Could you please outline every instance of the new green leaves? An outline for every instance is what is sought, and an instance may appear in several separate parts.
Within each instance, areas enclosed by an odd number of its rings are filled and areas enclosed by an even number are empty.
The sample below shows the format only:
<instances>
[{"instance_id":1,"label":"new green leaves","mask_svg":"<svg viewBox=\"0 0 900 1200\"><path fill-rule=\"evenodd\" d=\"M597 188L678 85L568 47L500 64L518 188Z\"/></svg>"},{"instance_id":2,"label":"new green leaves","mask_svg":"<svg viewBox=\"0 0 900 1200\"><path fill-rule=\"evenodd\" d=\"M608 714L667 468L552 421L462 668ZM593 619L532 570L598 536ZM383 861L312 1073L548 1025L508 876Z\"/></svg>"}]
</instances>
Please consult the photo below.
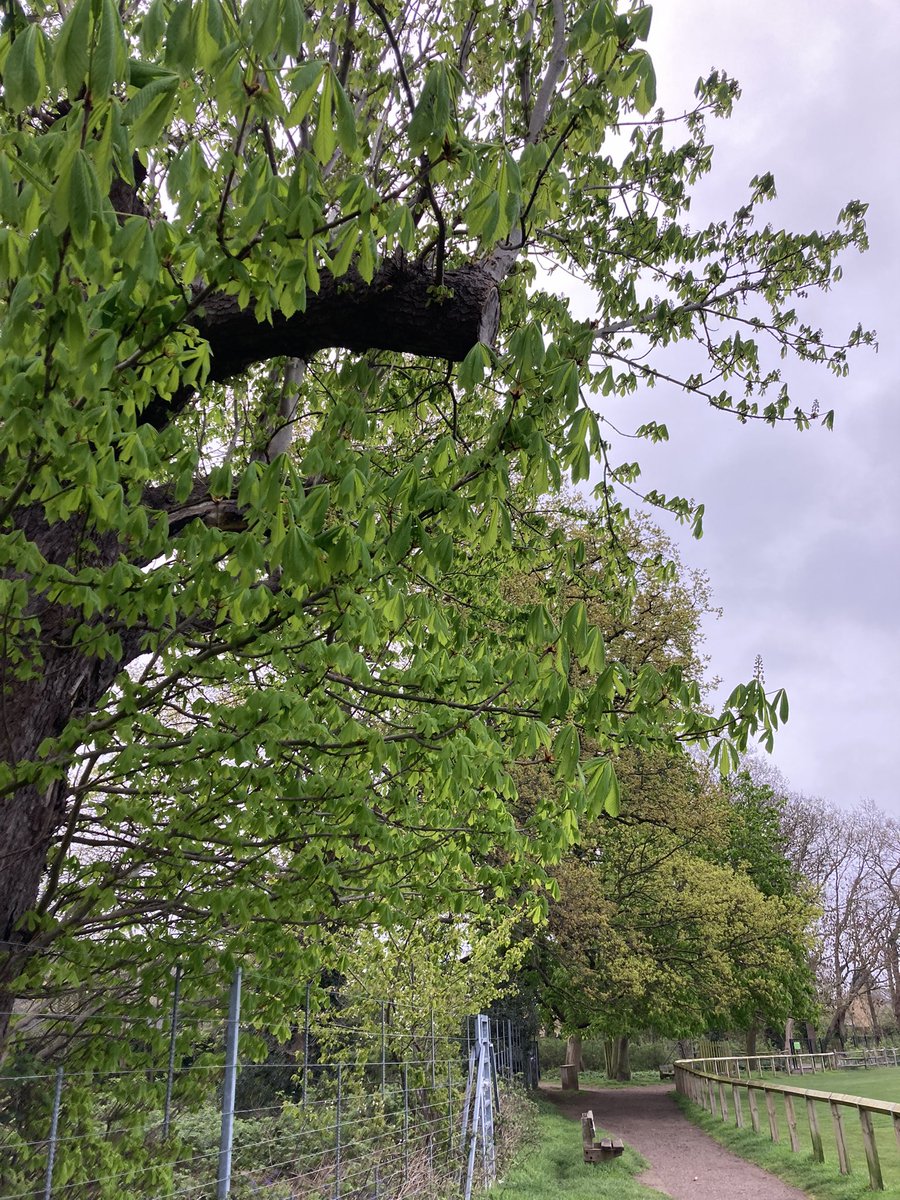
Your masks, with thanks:
<instances>
[{"instance_id":1,"label":"new green leaves","mask_svg":"<svg viewBox=\"0 0 900 1200\"><path fill-rule=\"evenodd\" d=\"M30 22L18 30L11 26L3 36L8 43L3 69L4 93L8 106L20 112L36 104L47 87L65 89L70 99L75 101L85 89L96 102L107 95L125 72L126 48L122 23L115 0L76 0L53 42L39 23Z\"/></svg>"},{"instance_id":2,"label":"new green leaves","mask_svg":"<svg viewBox=\"0 0 900 1200\"><path fill-rule=\"evenodd\" d=\"M315 110L316 118L312 141L313 152L320 163L327 164L338 147L349 157L354 156L358 143L355 115L350 100L330 64L321 60L302 64L292 75L292 84L296 97L288 112L288 123L293 126L303 123Z\"/></svg>"},{"instance_id":3,"label":"new green leaves","mask_svg":"<svg viewBox=\"0 0 900 1200\"><path fill-rule=\"evenodd\" d=\"M133 146L137 149L153 145L170 118L173 110L181 78L176 73L157 68L151 71L141 70L141 64L132 64L130 80L138 89L123 108L122 122L129 127Z\"/></svg>"},{"instance_id":4,"label":"new green leaves","mask_svg":"<svg viewBox=\"0 0 900 1200\"><path fill-rule=\"evenodd\" d=\"M411 154L418 155L425 151L432 160L441 154L445 140L454 138L455 132L455 113L456 97L463 80L458 70L445 60L441 60L428 66L423 87L409 124L408 135Z\"/></svg>"},{"instance_id":5,"label":"new green leaves","mask_svg":"<svg viewBox=\"0 0 900 1200\"><path fill-rule=\"evenodd\" d=\"M96 219L103 199L92 161L86 153L79 147L65 164L57 182L51 207L51 218L55 229L59 234L68 227L77 245L85 243L91 231L92 222Z\"/></svg>"},{"instance_id":6,"label":"new green leaves","mask_svg":"<svg viewBox=\"0 0 900 1200\"><path fill-rule=\"evenodd\" d=\"M113 0L76 0L57 38L55 50L56 69L65 85L70 98L74 99L84 86L97 99L109 92L115 82L123 77L125 71L126 51L124 32L117 5Z\"/></svg>"},{"instance_id":7,"label":"new green leaves","mask_svg":"<svg viewBox=\"0 0 900 1200\"><path fill-rule=\"evenodd\" d=\"M16 36L8 51L3 68L3 88L6 101L13 109L22 110L35 103L46 85L48 49L46 37L38 24L31 23Z\"/></svg>"}]
</instances>

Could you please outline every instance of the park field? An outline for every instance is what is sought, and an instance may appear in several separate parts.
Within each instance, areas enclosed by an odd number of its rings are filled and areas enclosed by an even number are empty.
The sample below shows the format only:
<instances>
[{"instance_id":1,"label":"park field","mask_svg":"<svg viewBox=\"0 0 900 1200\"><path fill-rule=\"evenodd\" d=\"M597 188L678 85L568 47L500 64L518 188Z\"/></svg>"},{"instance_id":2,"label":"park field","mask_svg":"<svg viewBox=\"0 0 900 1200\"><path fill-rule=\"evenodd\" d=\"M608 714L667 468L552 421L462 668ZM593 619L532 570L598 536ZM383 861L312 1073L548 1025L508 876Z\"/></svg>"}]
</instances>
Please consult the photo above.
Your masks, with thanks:
<instances>
[{"instance_id":1,"label":"park field","mask_svg":"<svg viewBox=\"0 0 900 1200\"><path fill-rule=\"evenodd\" d=\"M729 1088L729 1114L727 1123L689 1105L690 1115L720 1142L806 1191L815 1200L852 1200L871 1195L861 1129L856 1112L843 1108L843 1122L851 1175L840 1176L829 1108L823 1103L818 1106L818 1118L825 1154L824 1166L813 1161L805 1106L802 1101L795 1103L801 1150L799 1154L791 1154L787 1120L782 1097L775 1099L780 1142L774 1146L769 1138L765 1105L760 1096L761 1133L757 1135L751 1131L746 1092L742 1091L745 1130L736 1129ZM762 1076L777 1083L825 1093L840 1093L900 1104L900 1068L875 1068L827 1072L799 1077ZM890 1117L873 1114L873 1125L886 1190L879 1194L887 1200L900 1200L900 1147Z\"/></svg>"}]
</instances>

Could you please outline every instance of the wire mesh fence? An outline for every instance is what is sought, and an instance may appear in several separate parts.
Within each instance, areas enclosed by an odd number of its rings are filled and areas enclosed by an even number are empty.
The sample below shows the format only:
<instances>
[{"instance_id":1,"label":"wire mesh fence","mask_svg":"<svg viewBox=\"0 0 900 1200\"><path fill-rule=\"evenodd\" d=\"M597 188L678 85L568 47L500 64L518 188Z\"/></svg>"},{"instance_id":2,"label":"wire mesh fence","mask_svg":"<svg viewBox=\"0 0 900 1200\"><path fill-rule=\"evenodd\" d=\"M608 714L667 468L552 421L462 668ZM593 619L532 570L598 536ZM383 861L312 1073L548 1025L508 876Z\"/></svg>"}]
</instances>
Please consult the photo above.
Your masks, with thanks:
<instances>
[{"instance_id":1,"label":"wire mesh fence","mask_svg":"<svg viewBox=\"0 0 900 1200\"><path fill-rule=\"evenodd\" d=\"M73 1028L85 1015L44 1009L13 1014L20 1032L0 1071L0 1200L170 1200L246 1200L402 1200L417 1196L443 1197L469 1190L474 1162L487 1162L485 1139L514 1089L536 1087L539 1071L536 1042L519 1019L452 1017L444 1009L437 1017L426 1003L408 1010L312 982L294 1022L276 1033L262 1029L252 1020L253 975L236 972L227 1004L183 1000L178 975L153 1020L115 1018L101 1048L102 1070L92 1065L89 1043ZM474 1092L479 1049L484 1040L490 1080L490 1119L478 1126Z\"/></svg>"}]
</instances>

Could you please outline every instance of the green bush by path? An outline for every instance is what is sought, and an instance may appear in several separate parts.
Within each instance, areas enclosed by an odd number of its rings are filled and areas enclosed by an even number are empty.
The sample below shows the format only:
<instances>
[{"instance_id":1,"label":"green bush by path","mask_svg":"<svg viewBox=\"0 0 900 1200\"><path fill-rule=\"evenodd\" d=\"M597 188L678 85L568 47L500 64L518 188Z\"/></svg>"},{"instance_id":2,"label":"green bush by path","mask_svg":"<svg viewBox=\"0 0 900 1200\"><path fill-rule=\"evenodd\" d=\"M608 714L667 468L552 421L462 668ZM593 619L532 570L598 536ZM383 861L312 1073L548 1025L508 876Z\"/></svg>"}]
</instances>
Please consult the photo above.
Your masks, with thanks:
<instances>
[{"instance_id":1,"label":"green bush by path","mask_svg":"<svg viewBox=\"0 0 900 1200\"><path fill-rule=\"evenodd\" d=\"M545 1101L539 1101L539 1114L534 1142L524 1144L503 1179L498 1182L490 1195L497 1200L660 1200L662 1193L641 1184L634 1177L647 1168L646 1162L628 1146L620 1159L596 1165L583 1163L580 1125L559 1113Z\"/></svg>"}]
</instances>

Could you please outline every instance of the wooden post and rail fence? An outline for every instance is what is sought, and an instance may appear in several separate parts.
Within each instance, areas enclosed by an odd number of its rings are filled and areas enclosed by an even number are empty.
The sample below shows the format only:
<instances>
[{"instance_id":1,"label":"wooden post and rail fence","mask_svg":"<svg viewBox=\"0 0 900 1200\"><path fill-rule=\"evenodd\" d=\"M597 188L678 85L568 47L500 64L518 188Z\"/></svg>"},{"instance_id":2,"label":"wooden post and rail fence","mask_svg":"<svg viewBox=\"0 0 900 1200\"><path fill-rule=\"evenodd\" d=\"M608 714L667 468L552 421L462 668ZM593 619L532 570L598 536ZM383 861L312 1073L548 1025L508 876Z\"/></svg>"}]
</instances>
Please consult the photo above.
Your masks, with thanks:
<instances>
[{"instance_id":1,"label":"wooden post and rail fence","mask_svg":"<svg viewBox=\"0 0 900 1200\"><path fill-rule=\"evenodd\" d=\"M900 1104L879 1101L844 1094L806 1089L773 1082L762 1077L766 1074L807 1074L854 1067L898 1066L898 1050L890 1049L847 1054L842 1052L774 1054L681 1060L674 1063L676 1091L726 1122L733 1115L735 1125L741 1129L746 1125L743 1102L746 1093L750 1127L758 1134L764 1119L772 1142L781 1141L776 1099L781 1098L791 1151L799 1154L802 1145L798 1109L804 1109L813 1158L820 1163L826 1161L823 1128L830 1121L840 1174L849 1174L851 1170L844 1119L849 1110L855 1110L860 1125L871 1190L885 1190L873 1117L880 1114L891 1119L895 1143L900 1151Z\"/></svg>"}]
</instances>

